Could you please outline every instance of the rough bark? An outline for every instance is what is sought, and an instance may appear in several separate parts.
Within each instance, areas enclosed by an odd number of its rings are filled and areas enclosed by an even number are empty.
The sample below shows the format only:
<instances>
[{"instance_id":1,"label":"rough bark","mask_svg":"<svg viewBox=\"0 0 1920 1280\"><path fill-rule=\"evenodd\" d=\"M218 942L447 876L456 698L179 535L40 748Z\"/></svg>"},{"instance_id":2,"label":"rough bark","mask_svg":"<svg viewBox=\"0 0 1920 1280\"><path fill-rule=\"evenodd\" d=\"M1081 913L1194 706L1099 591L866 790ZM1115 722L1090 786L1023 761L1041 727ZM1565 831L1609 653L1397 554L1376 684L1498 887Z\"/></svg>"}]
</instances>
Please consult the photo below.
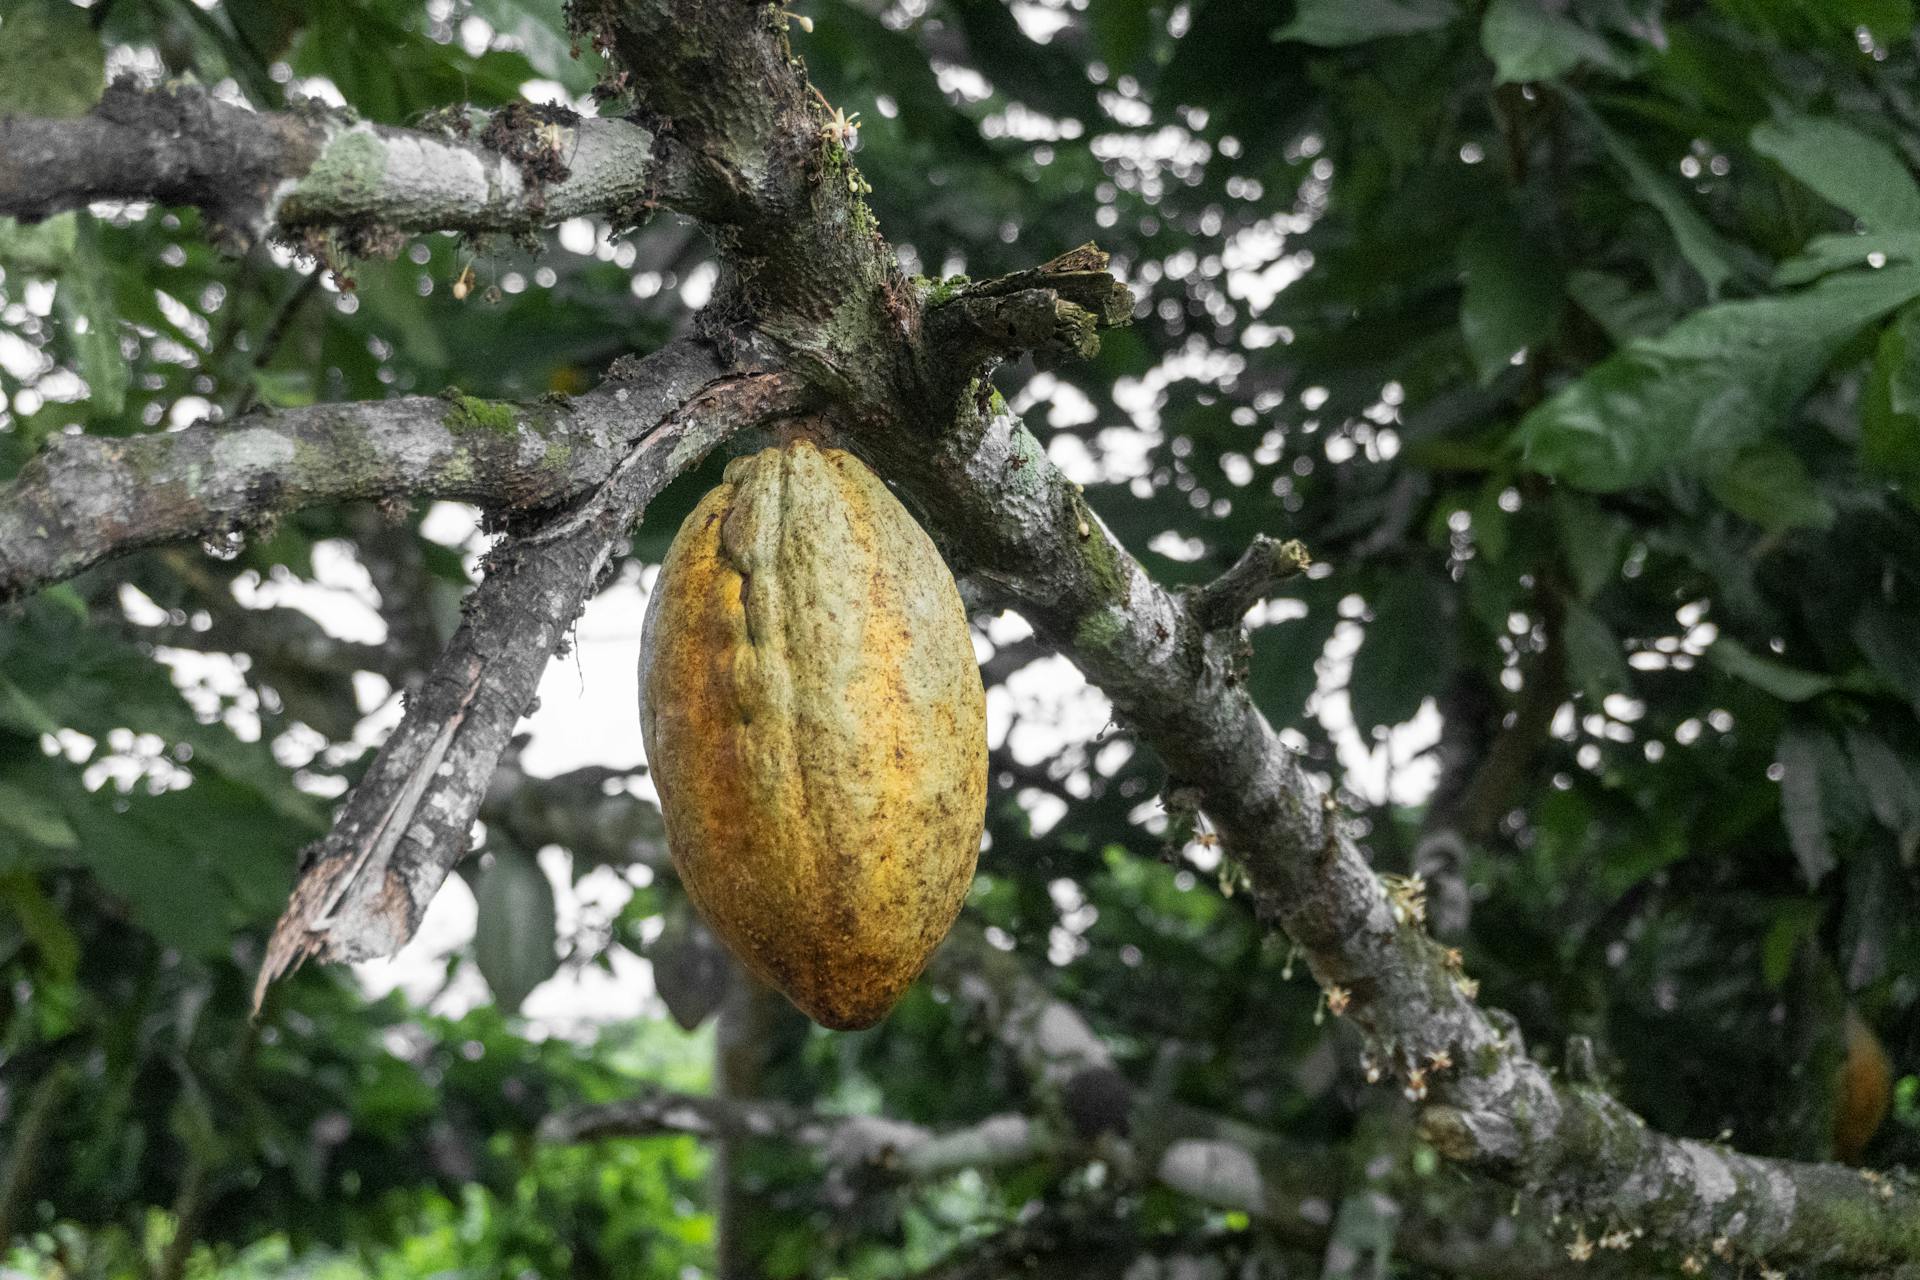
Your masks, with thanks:
<instances>
[{"instance_id":1,"label":"rough bark","mask_svg":"<svg viewBox=\"0 0 1920 1280\"><path fill-rule=\"evenodd\" d=\"M652 419L637 387L614 381L563 403L513 404L458 395L333 404L250 414L235 422L123 437L54 435L0 492L0 605L127 551L180 540L212 538L260 526L302 507L362 499L439 498L471 502L497 514L542 509L580 497L605 479Z\"/></svg>"},{"instance_id":2,"label":"rough bark","mask_svg":"<svg viewBox=\"0 0 1920 1280\"><path fill-rule=\"evenodd\" d=\"M283 114L258 113L220 101L198 87L180 86L148 91L119 82L87 116L56 119L0 117L0 214L34 220L103 200L150 200L203 208L228 238L242 244L277 230L288 235L309 228L501 231L527 230L585 214L640 206L656 183L652 134L620 119L582 119L569 112L515 106L489 117L455 112L438 132L373 125L319 109Z\"/></svg>"}]
</instances>

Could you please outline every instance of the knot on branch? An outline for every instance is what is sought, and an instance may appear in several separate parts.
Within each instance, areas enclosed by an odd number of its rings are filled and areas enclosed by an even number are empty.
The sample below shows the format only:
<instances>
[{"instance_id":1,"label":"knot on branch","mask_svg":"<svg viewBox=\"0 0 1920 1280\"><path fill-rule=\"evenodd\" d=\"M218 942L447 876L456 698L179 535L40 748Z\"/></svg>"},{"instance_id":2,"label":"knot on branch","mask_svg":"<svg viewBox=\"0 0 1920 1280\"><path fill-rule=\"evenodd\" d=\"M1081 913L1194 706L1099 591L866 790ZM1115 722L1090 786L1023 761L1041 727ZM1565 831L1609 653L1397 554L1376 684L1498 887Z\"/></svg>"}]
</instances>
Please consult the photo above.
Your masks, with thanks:
<instances>
[{"instance_id":1,"label":"knot on branch","mask_svg":"<svg viewBox=\"0 0 1920 1280\"><path fill-rule=\"evenodd\" d=\"M1416 1123L1419 1137L1445 1159L1489 1172L1516 1168L1520 1162L1520 1139L1512 1121L1506 1117L1444 1104L1435 1104L1421 1109Z\"/></svg>"},{"instance_id":2,"label":"knot on branch","mask_svg":"<svg viewBox=\"0 0 1920 1280\"><path fill-rule=\"evenodd\" d=\"M931 346L948 366L970 371L985 362L1031 353L1043 368L1096 355L1100 349L1099 330L1129 323L1134 300L1131 291L1109 273L1108 255L1089 242L1038 267L983 281L938 282L929 289L927 329Z\"/></svg>"},{"instance_id":3,"label":"knot on branch","mask_svg":"<svg viewBox=\"0 0 1920 1280\"><path fill-rule=\"evenodd\" d=\"M508 103L491 114L480 136L481 145L517 164L529 187L529 203L538 211L544 210L545 187L565 181L572 175L566 156L571 131L578 126L582 117L568 108L543 104Z\"/></svg>"},{"instance_id":4,"label":"knot on branch","mask_svg":"<svg viewBox=\"0 0 1920 1280\"><path fill-rule=\"evenodd\" d=\"M1237 625L1249 609L1283 583L1305 571L1312 561L1307 548L1299 540L1281 540L1259 534L1234 565L1212 581L1189 592L1189 607L1197 623L1206 631L1218 631Z\"/></svg>"}]
</instances>

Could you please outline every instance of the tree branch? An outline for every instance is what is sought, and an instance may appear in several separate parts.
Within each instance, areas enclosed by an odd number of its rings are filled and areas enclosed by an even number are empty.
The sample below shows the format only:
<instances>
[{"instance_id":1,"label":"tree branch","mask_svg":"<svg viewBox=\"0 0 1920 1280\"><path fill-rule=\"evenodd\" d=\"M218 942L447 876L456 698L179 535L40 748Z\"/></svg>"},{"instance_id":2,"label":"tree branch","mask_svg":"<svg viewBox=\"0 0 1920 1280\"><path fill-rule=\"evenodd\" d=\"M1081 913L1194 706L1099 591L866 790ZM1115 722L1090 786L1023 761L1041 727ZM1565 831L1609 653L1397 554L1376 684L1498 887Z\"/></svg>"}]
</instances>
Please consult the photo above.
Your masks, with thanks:
<instances>
[{"instance_id":1,"label":"tree branch","mask_svg":"<svg viewBox=\"0 0 1920 1280\"><path fill-rule=\"evenodd\" d=\"M1297 540L1282 541L1263 534L1256 537L1236 563L1212 581L1191 591L1187 604L1198 624L1206 630L1237 629L1248 611L1282 584L1304 571L1311 562L1307 548Z\"/></svg>"},{"instance_id":2,"label":"tree branch","mask_svg":"<svg viewBox=\"0 0 1920 1280\"><path fill-rule=\"evenodd\" d=\"M521 848L536 849L550 844L565 847L580 863L639 864L659 871L670 871L663 826L657 806L625 792L607 795L602 785L609 777L625 776L625 771L590 766L548 779L531 778L523 772L511 752L497 766L488 784L480 811L481 819L506 831Z\"/></svg>"},{"instance_id":3,"label":"tree branch","mask_svg":"<svg viewBox=\"0 0 1920 1280\"><path fill-rule=\"evenodd\" d=\"M877 1189L938 1179L966 1170L991 1171L1051 1160L1074 1165L1098 1158L1125 1175L1168 1188L1208 1206L1244 1212L1283 1240L1317 1249L1325 1246L1344 1175L1339 1151L1303 1147L1230 1123L1187 1115L1185 1136L1173 1137L1156 1156L1110 1134L1092 1142L1057 1124L1029 1115L999 1114L947 1132L874 1116L829 1116L762 1099L740 1100L664 1092L553 1113L540 1124L540 1138L563 1143L686 1134L711 1141L779 1141L815 1152L826 1166L833 1199L843 1208L856 1196ZM1396 1256L1442 1272L1479 1277L1564 1276L1567 1257L1542 1219L1513 1219L1505 1195L1488 1186L1424 1179L1402 1160L1397 1171L1380 1180L1380 1190L1398 1193L1408 1210L1395 1244ZM1585 1273L1605 1276L1614 1270L1603 1265Z\"/></svg>"},{"instance_id":4,"label":"tree branch","mask_svg":"<svg viewBox=\"0 0 1920 1280\"><path fill-rule=\"evenodd\" d=\"M1675 1140L1652 1132L1616 1101L1594 1090L1558 1086L1472 999L1473 985L1419 925L1416 896L1376 877L1332 805L1254 707L1234 669L1236 637L1211 631L1187 604L1160 588L1108 535L1073 486L1047 462L1040 444L1008 415L996 420L981 438L907 457L882 439L867 443L924 509L960 562L1030 620L1041 638L1066 652L1179 778L1189 781L1250 877L1257 912L1300 945L1318 979L1367 1038L1372 1059L1414 1096L1442 1101L1431 1136L1437 1147L1596 1222L1615 1214L1680 1252L1704 1252L1725 1236L1747 1257L1864 1269L1920 1256L1920 1198L1910 1186L1867 1182L1848 1169L1745 1158L1714 1144Z\"/></svg>"},{"instance_id":5,"label":"tree branch","mask_svg":"<svg viewBox=\"0 0 1920 1280\"><path fill-rule=\"evenodd\" d=\"M578 497L606 478L649 423L641 389L614 380L569 401L522 404L486 401L460 395L332 404L248 415L235 423L121 437L54 435L0 492L0 605L131 549L248 529L305 506L384 497L428 497L472 502L497 512L540 509Z\"/></svg>"},{"instance_id":6,"label":"tree branch","mask_svg":"<svg viewBox=\"0 0 1920 1280\"><path fill-rule=\"evenodd\" d=\"M395 230L518 231L645 201L655 184L652 133L625 120L586 120L560 109L514 106L481 118L455 112L442 133L349 121L319 109L268 115L222 102L196 86L177 86L148 91L123 81L111 86L91 114L67 119L0 118L0 214L35 220L101 200L148 200L201 207L235 245L259 239L270 231L349 226Z\"/></svg>"},{"instance_id":7,"label":"tree branch","mask_svg":"<svg viewBox=\"0 0 1920 1280\"><path fill-rule=\"evenodd\" d=\"M631 410L651 427L601 487L575 510L505 542L492 555L487 577L467 601L465 619L325 838L315 848L270 941L256 989L256 1005L270 982L310 955L337 961L390 954L407 940L448 871L467 852L470 830L495 767L551 656L648 502L672 479L732 432L797 411L801 392L792 379L768 373L725 374L710 354L683 345L664 350L641 365Z\"/></svg>"}]
</instances>

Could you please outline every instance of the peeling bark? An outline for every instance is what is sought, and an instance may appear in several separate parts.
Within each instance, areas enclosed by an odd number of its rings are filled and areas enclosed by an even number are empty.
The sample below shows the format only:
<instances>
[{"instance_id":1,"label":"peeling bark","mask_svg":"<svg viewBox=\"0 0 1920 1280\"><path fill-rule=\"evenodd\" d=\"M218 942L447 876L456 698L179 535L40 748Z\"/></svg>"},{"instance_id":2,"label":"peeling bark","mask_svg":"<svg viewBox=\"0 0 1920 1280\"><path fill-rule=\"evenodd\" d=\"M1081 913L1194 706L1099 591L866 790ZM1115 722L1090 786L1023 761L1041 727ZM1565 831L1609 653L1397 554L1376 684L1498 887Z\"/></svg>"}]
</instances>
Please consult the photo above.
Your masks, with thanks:
<instances>
[{"instance_id":1,"label":"peeling bark","mask_svg":"<svg viewBox=\"0 0 1920 1280\"><path fill-rule=\"evenodd\" d=\"M255 993L256 1007L272 980L310 956L345 961L391 954L409 938L446 875L468 850L469 834L493 772L552 655L653 495L731 432L788 414L798 405L796 384L779 374L729 374L709 351L686 344L665 349L637 369L630 409L641 424L653 424L603 484L580 507L533 530L509 537L490 557L486 579L467 601L465 619L324 839L314 849L269 945Z\"/></svg>"}]
</instances>

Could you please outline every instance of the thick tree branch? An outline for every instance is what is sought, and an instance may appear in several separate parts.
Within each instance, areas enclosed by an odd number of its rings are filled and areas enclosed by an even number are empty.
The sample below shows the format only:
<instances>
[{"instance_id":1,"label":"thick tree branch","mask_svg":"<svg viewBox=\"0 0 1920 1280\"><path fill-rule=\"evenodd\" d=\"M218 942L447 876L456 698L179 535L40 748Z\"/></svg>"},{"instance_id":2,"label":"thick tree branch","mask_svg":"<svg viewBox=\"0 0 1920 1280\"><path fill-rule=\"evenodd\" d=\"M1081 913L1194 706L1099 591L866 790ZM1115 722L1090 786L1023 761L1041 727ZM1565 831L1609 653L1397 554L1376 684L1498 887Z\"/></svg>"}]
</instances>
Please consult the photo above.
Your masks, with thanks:
<instances>
[{"instance_id":1,"label":"thick tree branch","mask_svg":"<svg viewBox=\"0 0 1920 1280\"><path fill-rule=\"evenodd\" d=\"M463 857L491 775L551 656L647 504L667 483L732 432L792 413L801 404L797 384L778 373L727 374L710 353L682 345L658 353L638 369L631 409L640 422L653 424L604 484L577 508L529 532L510 537L493 553L486 578L467 601L465 620L322 842L316 847L268 946L256 993L307 956L346 960L389 954L405 942L451 867Z\"/></svg>"},{"instance_id":2,"label":"thick tree branch","mask_svg":"<svg viewBox=\"0 0 1920 1280\"><path fill-rule=\"evenodd\" d=\"M388 497L431 497L473 502L496 512L544 508L578 497L605 479L651 421L641 389L613 379L598 389L567 401L516 404L449 395L324 405L249 415L234 423L122 437L55 435L0 493L0 604L132 549L248 529L305 506Z\"/></svg>"},{"instance_id":3,"label":"thick tree branch","mask_svg":"<svg viewBox=\"0 0 1920 1280\"><path fill-rule=\"evenodd\" d=\"M1372 1061L1414 1095L1445 1101L1432 1126L1440 1148L1599 1223L1610 1213L1641 1225L1660 1242L1682 1252L1707 1251L1724 1236L1747 1257L1868 1268L1920 1257L1920 1198L1910 1186L1864 1181L1849 1169L1746 1158L1713 1144L1674 1140L1652 1132L1616 1102L1595 1090L1559 1087L1472 999L1473 985L1420 927L1417 891L1376 877L1332 806L1254 707L1234 669L1235 636L1211 632L1186 604L1159 587L1110 537L1024 428L1005 415L973 443L955 439L931 456L899 454L885 439L868 442L887 473L902 478L964 567L991 583L1113 699L1116 709L1190 786L1250 875L1257 911L1298 943L1330 997L1367 1035Z\"/></svg>"},{"instance_id":4,"label":"thick tree branch","mask_svg":"<svg viewBox=\"0 0 1920 1280\"><path fill-rule=\"evenodd\" d=\"M556 109L511 107L481 119L453 113L440 133L347 121L320 109L273 116L225 103L192 85L145 91L124 82L112 86L91 114L69 119L0 118L0 214L33 220L102 200L144 200L199 206L239 244L279 231L340 227L421 230L515 231L531 229L579 215L639 205L654 187L653 136L646 129L622 120L587 120Z\"/></svg>"},{"instance_id":5,"label":"thick tree branch","mask_svg":"<svg viewBox=\"0 0 1920 1280\"><path fill-rule=\"evenodd\" d=\"M719 1140L776 1139L819 1151L833 1165L862 1167L900 1181L933 1179L965 1169L1007 1167L1061 1150L1064 1141L1031 1118L1014 1115L995 1116L963 1129L937 1134L923 1127L875 1116L830 1116L807 1112L773 1100L730 1098L662 1092L556 1113L541 1123L540 1138L552 1142L578 1142L609 1138L683 1134Z\"/></svg>"}]
</instances>

